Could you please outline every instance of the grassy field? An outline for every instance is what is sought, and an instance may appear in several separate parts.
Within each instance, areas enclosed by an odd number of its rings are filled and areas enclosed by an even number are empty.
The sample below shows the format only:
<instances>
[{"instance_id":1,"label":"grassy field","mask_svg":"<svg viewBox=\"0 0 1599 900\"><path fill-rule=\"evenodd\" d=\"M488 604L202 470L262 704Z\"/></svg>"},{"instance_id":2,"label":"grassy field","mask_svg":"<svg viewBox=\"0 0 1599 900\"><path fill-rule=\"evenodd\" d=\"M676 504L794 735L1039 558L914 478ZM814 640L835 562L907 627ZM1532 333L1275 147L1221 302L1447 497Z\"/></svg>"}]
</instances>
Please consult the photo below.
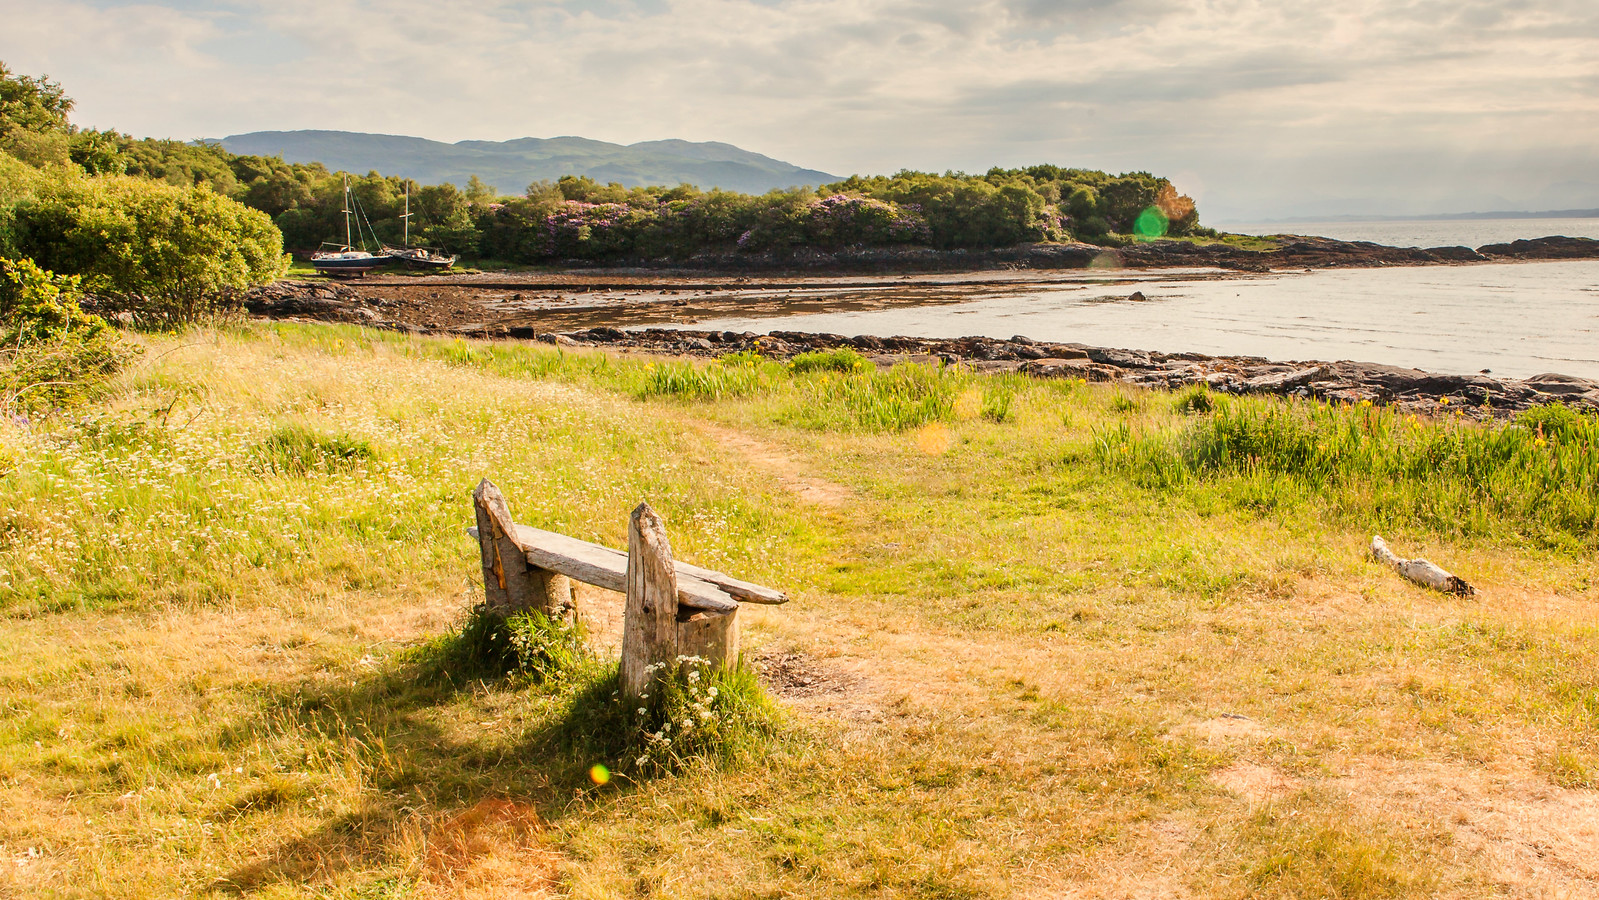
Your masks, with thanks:
<instances>
[{"instance_id":1,"label":"grassy field","mask_svg":"<svg viewBox=\"0 0 1599 900\"><path fill-rule=\"evenodd\" d=\"M1599 596L1595 583L1596 434L1592 420L1555 413L1503 427L1406 419L1376 410L1147 392L909 367L876 373L844 353L784 365L749 356L711 365L413 338L334 327L257 325L157 339L103 404L49 421L0 426L0 897L514 897L1584 897L1599 894ZM646 498L665 518L677 557L790 591L790 605L745 609L745 649L784 712L776 731L718 764L594 784L596 750L571 736L581 679L451 676L446 650L482 589L468 493L483 475L501 485L519 521L623 547L628 510ZM1373 531L1405 555L1426 555L1477 585L1475 600L1425 592L1364 557ZM591 628L600 647L615 643L615 598L591 592Z\"/></svg>"}]
</instances>

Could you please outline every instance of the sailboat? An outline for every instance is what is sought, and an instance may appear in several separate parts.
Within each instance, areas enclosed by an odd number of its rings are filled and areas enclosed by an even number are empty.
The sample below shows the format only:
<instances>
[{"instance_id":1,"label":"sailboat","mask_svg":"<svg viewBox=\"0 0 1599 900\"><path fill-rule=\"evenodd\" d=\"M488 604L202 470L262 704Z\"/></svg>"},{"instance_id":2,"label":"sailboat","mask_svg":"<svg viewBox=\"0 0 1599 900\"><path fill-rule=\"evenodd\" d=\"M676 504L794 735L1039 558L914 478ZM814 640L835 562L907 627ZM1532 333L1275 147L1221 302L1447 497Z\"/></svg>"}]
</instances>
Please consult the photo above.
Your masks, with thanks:
<instances>
[{"instance_id":1,"label":"sailboat","mask_svg":"<svg viewBox=\"0 0 1599 900\"><path fill-rule=\"evenodd\" d=\"M409 243L409 220L412 216L409 210L409 184L407 182L405 196L405 212L401 217L404 224L404 238L402 246L396 247L385 244L381 245L384 254L390 258L402 262L409 267L419 269L449 269L457 260L457 255L447 255L436 249L419 247L412 247Z\"/></svg>"},{"instance_id":2,"label":"sailboat","mask_svg":"<svg viewBox=\"0 0 1599 900\"><path fill-rule=\"evenodd\" d=\"M321 249L311 254L312 266L318 273L331 276L364 276L367 271L389 264L389 255L375 255L363 249L357 249L352 246L351 222L354 204L347 173L344 178L344 198L345 242L341 245L324 242Z\"/></svg>"}]
</instances>

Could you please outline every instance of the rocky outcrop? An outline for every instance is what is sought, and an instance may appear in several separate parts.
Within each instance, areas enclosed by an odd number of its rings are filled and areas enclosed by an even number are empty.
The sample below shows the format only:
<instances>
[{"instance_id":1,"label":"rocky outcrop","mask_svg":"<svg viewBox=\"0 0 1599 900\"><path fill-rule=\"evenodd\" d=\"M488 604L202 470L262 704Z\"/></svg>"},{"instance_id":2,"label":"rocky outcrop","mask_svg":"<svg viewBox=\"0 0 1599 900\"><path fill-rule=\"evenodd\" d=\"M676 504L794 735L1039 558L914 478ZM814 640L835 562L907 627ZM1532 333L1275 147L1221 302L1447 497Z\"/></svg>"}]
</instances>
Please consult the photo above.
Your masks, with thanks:
<instances>
[{"instance_id":1,"label":"rocky outcrop","mask_svg":"<svg viewBox=\"0 0 1599 900\"><path fill-rule=\"evenodd\" d=\"M245 310L252 315L277 319L302 319L382 326L388 324L379 299L365 297L351 285L335 281L290 281L284 280L253 289L245 297Z\"/></svg>"},{"instance_id":2,"label":"rocky outcrop","mask_svg":"<svg viewBox=\"0 0 1599 900\"><path fill-rule=\"evenodd\" d=\"M1590 259L1599 258L1599 241L1590 238L1555 236L1486 245L1477 251L1487 258L1500 259L1546 260L1557 259Z\"/></svg>"}]
</instances>

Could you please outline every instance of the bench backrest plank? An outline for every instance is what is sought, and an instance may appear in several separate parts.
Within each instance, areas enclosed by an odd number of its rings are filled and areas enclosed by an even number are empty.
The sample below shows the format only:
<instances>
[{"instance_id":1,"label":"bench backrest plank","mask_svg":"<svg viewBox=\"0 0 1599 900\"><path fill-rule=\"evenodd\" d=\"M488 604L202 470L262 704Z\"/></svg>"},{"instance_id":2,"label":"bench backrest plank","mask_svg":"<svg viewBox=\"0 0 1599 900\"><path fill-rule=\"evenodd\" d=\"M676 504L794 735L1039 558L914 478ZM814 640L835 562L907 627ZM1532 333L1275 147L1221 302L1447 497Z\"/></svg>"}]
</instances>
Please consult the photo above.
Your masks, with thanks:
<instances>
[{"instance_id":1,"label":"bench backrest plank","mask_svg":"<svg viewBox=\"0 0 1599 900\"><path fill-rule=\"evenodd\" d=\"M517 524L515 538L531 565L566 575L571 578L609 590L626 593L627 581L627 553L557 533ZM718 586L684 570L683 564L676 564L678 603L698 610L729 611L737 607L737 600Z\"/></svg>"}]
</instances>

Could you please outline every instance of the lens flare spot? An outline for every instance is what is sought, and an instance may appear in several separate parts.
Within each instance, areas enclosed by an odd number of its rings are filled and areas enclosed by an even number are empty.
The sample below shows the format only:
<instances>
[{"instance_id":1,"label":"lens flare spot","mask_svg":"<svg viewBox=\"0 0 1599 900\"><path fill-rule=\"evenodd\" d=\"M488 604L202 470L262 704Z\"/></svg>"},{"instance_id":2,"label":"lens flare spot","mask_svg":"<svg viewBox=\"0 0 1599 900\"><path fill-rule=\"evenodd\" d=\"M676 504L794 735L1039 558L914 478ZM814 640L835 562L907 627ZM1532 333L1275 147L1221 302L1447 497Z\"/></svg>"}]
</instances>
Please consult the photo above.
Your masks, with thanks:
<instances>
[{"instance_id":1,"label":"lens flare spot","mask_svg":"<svg viewBox=\"0 0 1599 900\"><path fill-rule=\"evenodd\" d=\"M1166 214L1157 206L1150 206L1140 213L1133 225L1134 234L1141 240L1154 240L1165 236L1169 226L1169 220Z\"/></svg>"},{"instance_id":2,"label":"lens flare spot","mask_svg":"<svg viewBox=\"0 0 1599 900\"><path fill-rule=\"evenodd\" d=\"M941 423L935 422L923 426L915 433L915 443L920 450L928 455L934 456L941 455L947 451L950 445L950 436L947 427Z\"/></svg>"},{"instance_id":3,"label":"lens flare spot","mask_svg":"<svg viewBox=\"0 0 1599 900\"><path fill-rule=\"evenodd\" d=\"M1112 251L1108 251L1097 254L1090 262L1089 269L1115 269L1121 267L1122 263L1119 255Z\"/></svg>"},{"instance_id":4,"label":"lens flare spot","mask_svg":"<svg viewBox=\"0 0 1599 900\"><path fill-rule=\"evenodd\" d=\"M592 782L597 785L605 785L611 780L611 774L608 768L602 764L595 764L589 771L589 776Z\"/></svg>"}]
</instances>

